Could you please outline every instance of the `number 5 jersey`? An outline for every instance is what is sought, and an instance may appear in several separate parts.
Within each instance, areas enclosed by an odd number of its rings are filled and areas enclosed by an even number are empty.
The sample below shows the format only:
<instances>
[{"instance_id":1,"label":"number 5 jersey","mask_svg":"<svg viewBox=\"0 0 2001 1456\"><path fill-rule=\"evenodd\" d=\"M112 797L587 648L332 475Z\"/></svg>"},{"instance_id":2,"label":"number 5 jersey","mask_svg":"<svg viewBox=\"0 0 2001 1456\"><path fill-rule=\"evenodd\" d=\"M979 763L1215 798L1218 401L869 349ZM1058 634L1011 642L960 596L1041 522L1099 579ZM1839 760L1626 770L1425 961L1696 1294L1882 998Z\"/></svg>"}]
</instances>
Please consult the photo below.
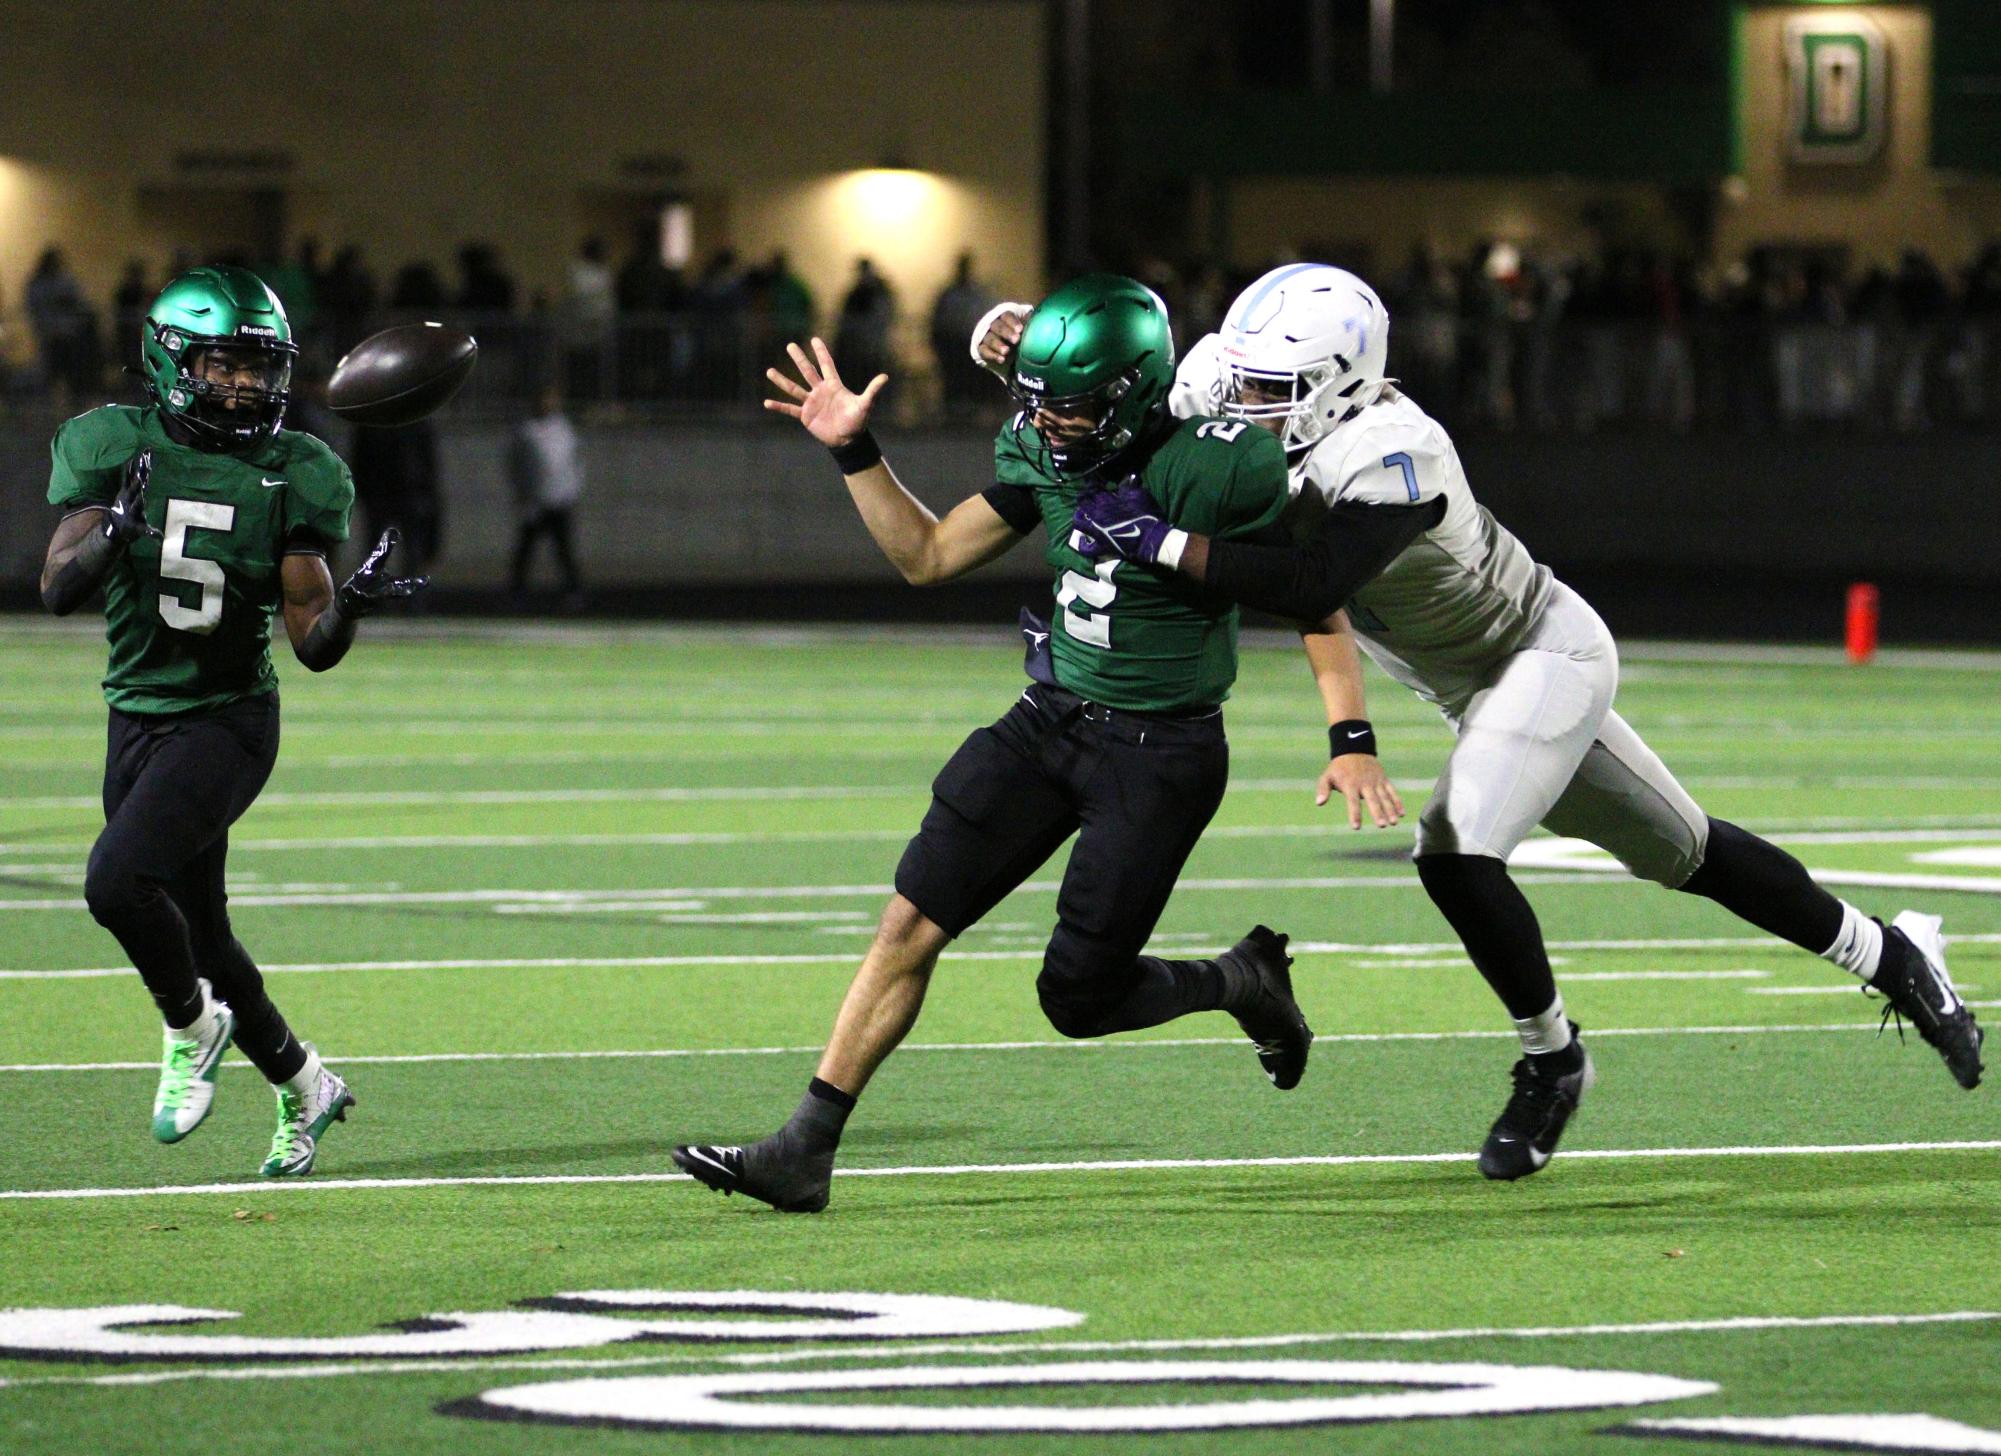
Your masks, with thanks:
<instances>
[{"instance_id":1,"label":"number 5 jersey","mask_svg":"<svg viewBox=\"0 0 2001 1456\"><path fill-rule=\"evenodd\" d=\"M349 470L326 444L310 434L285 430L245 456L208 453L172 441L154 408L106 406L68 420L53 437L49 502L68 512L113 502L129 460L150 449L153 466L145 500L146 518L163 536L135 539L105 577L109 667L102 687L111 707L135 714L175 714L211 709L277 689L270 649L272 619L281 599L280 566L287 551L323 552L347 538L354 491Z\"/></svg>"}]
</instances>

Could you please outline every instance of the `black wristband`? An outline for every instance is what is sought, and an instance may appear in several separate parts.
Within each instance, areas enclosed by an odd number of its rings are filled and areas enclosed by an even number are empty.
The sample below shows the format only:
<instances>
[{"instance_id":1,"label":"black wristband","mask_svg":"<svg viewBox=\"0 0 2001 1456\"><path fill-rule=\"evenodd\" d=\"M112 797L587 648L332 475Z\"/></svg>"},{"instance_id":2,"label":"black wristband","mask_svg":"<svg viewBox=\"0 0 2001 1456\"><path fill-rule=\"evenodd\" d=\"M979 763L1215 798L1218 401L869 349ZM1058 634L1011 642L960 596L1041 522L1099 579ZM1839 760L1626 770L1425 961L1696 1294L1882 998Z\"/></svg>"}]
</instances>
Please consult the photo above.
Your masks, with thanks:
<instances>
[{"instance_id":1,"label":"black wristband","mask_svg":"<svg viewBox=\"0 0 2001 1456\"><path fill-rule=\"evenodd\" d=\"M883 454L872 434L865 429L849 441L829 448L835 462L844 475L857 475L882 462Z\"/></svg>"},{"instance_id":2,"label":"black wristband","mask_svg":"<svg viewBox=\"0 0 2001 1456\"><path fill-rule=\"evenodd\" d=\"M1350 753L1364 753L1377 756L1377 746L1372 724L1367 720L1345 720L1329 728L1330 759Z\"/></svg>"}]
</instances>

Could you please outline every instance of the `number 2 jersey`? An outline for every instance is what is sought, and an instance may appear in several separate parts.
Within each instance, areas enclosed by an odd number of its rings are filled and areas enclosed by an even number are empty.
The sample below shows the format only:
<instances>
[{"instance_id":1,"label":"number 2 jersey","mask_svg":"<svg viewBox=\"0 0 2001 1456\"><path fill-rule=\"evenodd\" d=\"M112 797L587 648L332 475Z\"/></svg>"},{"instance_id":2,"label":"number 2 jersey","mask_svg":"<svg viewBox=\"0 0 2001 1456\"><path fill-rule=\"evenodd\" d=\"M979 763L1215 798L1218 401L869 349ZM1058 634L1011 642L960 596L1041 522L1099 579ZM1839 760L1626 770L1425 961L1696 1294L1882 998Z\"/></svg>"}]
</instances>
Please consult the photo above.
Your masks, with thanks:
<instances>
[{"instance_id":1,"label":"number 2 jersey","mask_svg":"<svg viewBox=\"0 0 2001 1456\"><path fill-rule=\"evenodd\" d=\"M1447 431L1392 385L1385 385L1377 399L1334 427L1291 467L1291 488L1297 500L1286 524L1302 536L1316 530L1327 506L1412 505L1443 499L1444 516L1401 551L1377 576L1355 591L1347 606L1355 633L1380 667L1430 700L1448 702L1462 697L1523 640L1550 598L1553 576L1475 498ZM1176 414L1210 411L1219 395L1219 357L1206 339L1188 352L1169 400Z\"/></svg>"},{"instance_id":2,"label":"number 2 jersey","mask_svg":"<svg viewBox=\"0 0 2001 1456\"><path fill-rule=\"evenodd\" d=\"M1054 474L1036 430L1018 417L996 437L996 483L985 496L1003 518L1024 534L1040 521L1048 534L1044 555L1055 576L1056 610L1051 625L1051 661L1058 684L1084 698L1128 711L1161 712L1215 706L1226 699L1237 672L1238 610L1232 603L1187 578L1143 566L1085 556L1072 543L1071 519L1085 485ZM1227 539L1255 533L1277 524L1290 502L1284 454L1275 436L1240 422L1170 419L1120 467L1136 475L1178 526Z\"/></svg>"},{"instance_id":3,"label":"number 2 jersey","mask_svg":"<svg viewBox=\"0 0 2001 1456\"><path fill-rule=\"evenodd\" d=\"M171 440L156 409L107 405L66 421L53 438L49 502L68 512L115 501L129 460L150 449L153 467L146 493L146 518L163 536L137 538L115 560L104 581L110 658L103 691L111 707L137 714L176 714L209 709L275 690L278 683L270 652L272 621L281 599L280 567L287 550L323 551L347 539L354 489L348 469L325 443L307 433L281 431L257 450L241 456L201 452Z\"/></svg>"}]
</instances>

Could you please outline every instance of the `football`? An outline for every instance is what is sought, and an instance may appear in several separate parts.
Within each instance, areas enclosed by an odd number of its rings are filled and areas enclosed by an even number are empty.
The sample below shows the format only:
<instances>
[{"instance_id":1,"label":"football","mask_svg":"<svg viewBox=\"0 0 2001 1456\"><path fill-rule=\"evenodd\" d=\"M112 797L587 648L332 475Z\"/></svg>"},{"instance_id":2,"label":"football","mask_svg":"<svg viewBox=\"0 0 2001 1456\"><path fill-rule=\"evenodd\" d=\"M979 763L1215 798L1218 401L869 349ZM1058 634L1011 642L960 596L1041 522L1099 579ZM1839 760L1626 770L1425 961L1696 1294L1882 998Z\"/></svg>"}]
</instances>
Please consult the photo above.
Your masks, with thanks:
<instances>
[{"instance_id":1,"label":"football","mask_svg":"<svg viewBox=\"0 0 2001 1456\"><path fill-rule=\"evenodd\" d=\"M470 374L479 355L476 340L466 331L432 321L395 326L377 333L359 343L338 362L329 382L328 405L337 416L358 425L384 427L408 425L429 415L453 398Z\"/></svg>"}]
</instances>

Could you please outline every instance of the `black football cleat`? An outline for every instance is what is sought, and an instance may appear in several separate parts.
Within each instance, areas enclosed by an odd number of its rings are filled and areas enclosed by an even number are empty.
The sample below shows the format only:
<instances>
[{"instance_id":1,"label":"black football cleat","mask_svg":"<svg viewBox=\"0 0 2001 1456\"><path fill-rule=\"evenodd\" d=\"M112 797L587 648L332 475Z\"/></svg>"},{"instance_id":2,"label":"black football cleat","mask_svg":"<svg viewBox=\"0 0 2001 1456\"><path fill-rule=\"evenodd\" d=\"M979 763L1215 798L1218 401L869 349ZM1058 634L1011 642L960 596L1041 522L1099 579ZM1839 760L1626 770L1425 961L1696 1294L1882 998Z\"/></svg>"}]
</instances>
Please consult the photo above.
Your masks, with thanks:
<instances>
[{"instance_id":1,"label":"black football cleat","mask_svg":"<svg viewBox=\"0 0 2001 1456\"><path fill-rule=\"evenodd\" d=\"M794 1141L782 1131L748 1146L684 1145L672 1149L673 1162L699 1182L728 1196L739 1192L787 1213L819 1213L828 1206L834 1157L831 1147L823 1154L814 1154L793 1145Z\"/></svg>"},{"instance_id":2,"label":"black football cleat","mask_svg":"<svg viewBox=\"0 0 2001 1456\"><path fill-rule=\"evenodd\" d=\"M1983 1069L1981 1055L1984 1033L1954 986L1946 967L1940 917L1904 910L1885 931L1883 956L1876 976L1865 985L1885 997L1884 1024L1894 1016L1909 1024L1937 1051L1960 1086L1970 1091L1979 1084Z\"/></svg>"},{"instance_id":3,"label":"black football cleat","mask_svg":"<svg viewBox=\"0 0 2001 1456\"><path fill-rule=\"evenodd\" d=\"M1568 1072L1550 1062L1570 1062L1563 1053L1522 1057L1512 1068L1514 1091L1480 1151L1478 1165L1484 1177L1509 1182L1537 1172L1548 1163L1583 1094L1595 1084L1595 1069L1587 1049L1577 1039L1578 1027L1571 1022L1572 1039L1582 1061Z\"/></svg>"},{"instance_id":4,"label":"black football cleat","mask_svg":"<svg viewBox=\"0 0 2001 1456\"><path fill-rule=\"evenodd\" d=\"M1275 1088L1288 1091L1300 1083L1314 1036L1294 996L1289 971L1293 959L1285 953L1289 937L1260 924L1217 960L1229 989L1225 1006L1254 1044L1260 1064Z\"/></svg>"}]
</instances>

